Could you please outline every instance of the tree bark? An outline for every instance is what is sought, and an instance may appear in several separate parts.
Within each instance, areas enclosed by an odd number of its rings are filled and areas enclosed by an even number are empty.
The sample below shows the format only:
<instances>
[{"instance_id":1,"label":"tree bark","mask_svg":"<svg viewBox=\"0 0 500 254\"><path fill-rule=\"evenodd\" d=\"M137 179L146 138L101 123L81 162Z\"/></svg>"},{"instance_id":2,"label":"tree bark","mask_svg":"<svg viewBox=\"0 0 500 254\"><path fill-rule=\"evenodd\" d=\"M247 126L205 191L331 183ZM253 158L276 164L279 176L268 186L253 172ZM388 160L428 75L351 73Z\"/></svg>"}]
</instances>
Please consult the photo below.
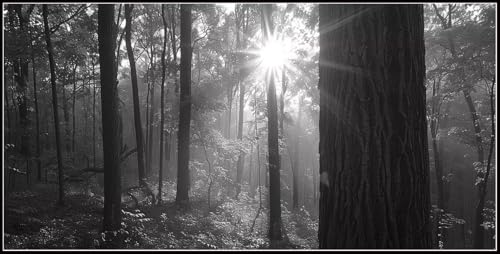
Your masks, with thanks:
<instances>
[{"instance_id":1,"label":"tree bark","mask_svg":"<svg viewBox=\"0 0 500 254\"><path fill-rule=\"evenodd\" d=\"M320 145L320 187L319 248L431 248L429 167L424 79L425 75L423 5L320 5L319 12L320 44L319 76L320 102Z\"/></svg>"},{"instance_id":2,"label":"tree bark","mask_svg":"<svg viewBox=\"0 0 500 254\"><path fill-rule=\"evenodd\" d=\"M133 5L129 4L125 4L125 17L126 21L125 34L125 38L130 67L132 83L132 87L134 108L134 118L136 138L137 151L138 165L138 169L139 185L142 186L146 185L145 181L144 160L143 134L141 122L140 110L137 79L137 75L133 50L131 43L131 33L132 20L131 13L133 9Z\"/></svg>"},{"instance_id":3,"label":"tree bark","mask_svg":"<svg viewBox=\"0 0 500 254\"><path fill-rule=\"evenodd\" d=\"M43 8L43 13L44 29L46 44L49 60L50 75L52 92L52 102L54 117L54 121L56 144L57 161L58 169L58 188L58 204L62 206L64 203L64 190L63 161L60 136L59 120L58 111L57 95L56 76L56 67L53 55L53 49L51 40L50 35L50 30L48 20L48 7L44 3Z\"/></svg>"},{"instance_id":4,"label":"tree bark","mask_svg":"<svg viewBox=\"0 0 500 254\"><path fill-rule=\"evenodd\" d=\"M178 140L178 167L176 203L181 204L186 203L190 200L188 194L190 186L189 161L190 130L191 110L191 60L192 56L191 33L192 26L191 11L191 5L187 4L183 4L180 11L181 31L180 39L181 53L180 80L180 106L179 117Z\"/></svg>"},{"instance_id":5,"label":"tree bark","mask_svg":"<svg viewBox=\"0 0 500 254\"><path fill-rule=\"evenodd\" d=\"M114 20L114 5L107 4L103 5L98 5L98 30L101 89L102 117L103 133L104 175L104 211L103 230L118 230L121 226L121 184L120 161L121 138L120 135L120 120L118 102L118 93L115 69L115 57L114 52L116 39L113 32Z\"/></svg>"}]
</instances>

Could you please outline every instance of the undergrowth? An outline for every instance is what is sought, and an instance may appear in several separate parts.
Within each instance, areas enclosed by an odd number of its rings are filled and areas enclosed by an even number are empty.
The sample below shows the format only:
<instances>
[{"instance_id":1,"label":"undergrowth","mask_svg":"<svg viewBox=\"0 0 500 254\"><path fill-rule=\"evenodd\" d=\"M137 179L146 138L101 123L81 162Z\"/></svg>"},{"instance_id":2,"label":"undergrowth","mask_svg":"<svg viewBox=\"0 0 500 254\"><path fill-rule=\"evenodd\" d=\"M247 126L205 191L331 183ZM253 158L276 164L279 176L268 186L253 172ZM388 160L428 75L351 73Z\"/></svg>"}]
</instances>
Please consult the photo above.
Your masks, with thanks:
<instances>
[{"instance_id":1,"label":"undergrowth","mask_svg":"<svg viewBox=\"0 0 500 254\"><path fill-rule=\"evenodd\" d=\"M123 209L122 229L112 232L102 232L102 199L92 193L70 192L65 198L66 202L64 206L58 206L56 202L56 186L51 185L37 184L31 190L7 194L5 202L5 228L4 241L6 249L89 249L112 248L151 249L248 249L269 248L269 242L267 238L268 210L264 207L257 219L256 217L259 206L258 200L249 196L247 192L241 192L238 200L229 198L212 202L212 206L209 211L206 199L194 196L187 208L178 206L172 201L173 193L165 193L163 205L157 206L146 202L133 209ZM317 248L317 223L303 207L293 212L282 206L282 217L285 239L279 248Z\"/></svg>"}]
</instances>

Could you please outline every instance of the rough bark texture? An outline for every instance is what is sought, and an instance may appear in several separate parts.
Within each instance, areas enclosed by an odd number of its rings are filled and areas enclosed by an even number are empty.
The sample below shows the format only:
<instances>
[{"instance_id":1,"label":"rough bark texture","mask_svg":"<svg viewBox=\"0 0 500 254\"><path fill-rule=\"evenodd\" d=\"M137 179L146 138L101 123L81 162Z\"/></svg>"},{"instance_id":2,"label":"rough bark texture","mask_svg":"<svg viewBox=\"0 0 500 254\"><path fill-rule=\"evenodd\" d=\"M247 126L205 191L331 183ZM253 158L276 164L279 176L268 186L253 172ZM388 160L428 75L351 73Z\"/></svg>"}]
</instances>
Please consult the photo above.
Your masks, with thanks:
<instances>
[{"instance_id":1,"label":"rough bark texture","mask_svg":"<svg viewBox=\"0 0 500 254\"><path fill-rule=\"evenodd\" d=\"M125 7L126 30L125 35L126 46L130 65L130 69L131 75L132 86L134 109L134 118L136 138L137 151L138 167L139 185L145 185L144 156L143 135L139 105L139 100L137 79L137 75L133 50L131 43L131 32L132 20L131 13L134 5L126 4Z\"/></svg>"},{"instance_id":2,"label":"rough bark texture","mask_svg":"<svg viewBox=\"0 0 500 254\"><path fill-rule=\"evenodd\" d=\"M319 63L320 113L320 187L319 248L431 248L430 200L428 155L427 144L424 75L423 9L421 5L319 5L320 27L320 59Z\"/></svg>"},{"instance_id":3,"label":"rough bark texture","mask_svg":"<svg viewBox=\"0 0 500 254\"><path fill-rule=\"evenodd\" d=\"M54 117L55 136L56 142L56 147L58 170L58 182L59 186L58 201L59 206L64 204L64 193L63 160L61 147L60 132L59 124L58 107L57 98L56 75L56 66L55 64L52 44L50 36L50 30L48 20L48 9L47 5L43 5L43 13L44 29L46 44L49 60L50 75L52 95L52 102Z\"/></svg>"},{"instance_id":4,"label":"rough bark texture","mask_svg":"<svg viewBox=\"0 0 500 254\"><path fill-rule=\"evenodd\" d=\"M115 65L114 60L115 38L113 33L114 5L99 5L98 10L98 25L99 57L101 78L101 90L103 137L104 171L104 213L103 228L105 231L110 230L118 230L121 226L121 185L120 162L120 149L121 145L120 130L120 122L118 104L118 93L116 75L114 71Z\"/></svg>"},{"instance_id":5,"label":"rough bark texture","mask_svg":"<svg viewBox=\"0 0 500 254\"><path fill-rule=\"evenodd\" d=\"M266 75L270 75L265 79L268 79L267 104L268 128L269 174L270 218L269 237L271 241L282 239L281 228L281 210L280 187L280 162L278 136L278 114L275 83L275 78L271 71ZM264 44L272 34L273 30L272 9L273 5L262 5L262 18L263 30L265 35L264 40Z\"/></svg>"},{"instance_id":6,"label":"rough bark texture","mask_svg":"<svg viewBox=\"0 0 500 254\"><path fill-rule=\"evenodd\" d=\"M191 5L183 4L180 11L181 17L181 21L180 26L181 30L180 39L181 52L180 75L180 106L179 117L178 140L178 166L176 203L186 203L189 199L188 193L190 185L189 162L190 129L191 111L191 60L192 56L191 35L192 22L191 17Z\"/></svg>"}]
</instances>

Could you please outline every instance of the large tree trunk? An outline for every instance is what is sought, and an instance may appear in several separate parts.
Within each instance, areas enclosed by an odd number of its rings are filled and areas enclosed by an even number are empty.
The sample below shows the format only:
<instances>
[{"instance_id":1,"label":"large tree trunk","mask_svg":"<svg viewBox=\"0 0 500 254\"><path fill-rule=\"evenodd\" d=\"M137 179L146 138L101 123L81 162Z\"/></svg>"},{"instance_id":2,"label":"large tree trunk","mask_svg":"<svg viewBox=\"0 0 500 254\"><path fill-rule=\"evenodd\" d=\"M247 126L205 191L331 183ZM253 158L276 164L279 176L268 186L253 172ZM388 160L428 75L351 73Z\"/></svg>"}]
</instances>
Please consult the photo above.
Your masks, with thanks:
<instances>
[{"instance_id":1,"label":"large tree trunk","mask_svg":"<svg viewBox=\"0 0 500 254\"><path fill-rule=\"evenodd\" d=\"M320 122L320 191L319 248L431 248L429 169L424 79L425 73L423 27L423 7L419 5L319 5L320 27Z\"/></svg>"},{"instance_id":2,"label":"large tree trunk","mask_svg":"<svg viewBox=\"0 0 500 254\"><path fill-rule=\"evenodd\" d=\"M133 50L131 43L131 32L132 20L131 13L134 6L130 4L126 4L125 7L126 31L125 38L128 56L130 65L130 69L132 82L132 86L134 109L134 118L137 150L138 168L139 185L144 186L145 184L144 157L143 138L143 134L141 122L140 110L137 79L137 75Z\"/></svg>"},{"instance_id":3,"label":"large tree trunk","mask_svg":"<svg viewBox=\"0 0 500 254\"><path fill-rule=\"evenodd\" d=\"M237 138L242 142L243 121L244 101L245 88L242 80L240 80L240 94L239 109L238 130L238 134ZM236 198L238 198L239 194L241 191L242 179L244 163L245 156L244 152L240 152L240 155L238 156L237 167L237 174L236 181L237 185L236 194Z\"/></svg>"},{"instance_id":4,"label":"large tree trunk","mask_svg":"<svg viewBox=\"0 0 500 254\"><path fill-rule=\"evenodd\" d=\"M189 201L188 193L190 185L189 162L190 129L191 111L191 60L192 56L191 35L192 24L191 15L191 5L187 4L183 4L180 11L181 17L181 36L180 40L181 48L180 84L180 106L179 117L178 140L178 168L176 202L180 204L185 203Z\"/></svg>"},{"instance_id":5,"label":"large tree trunk","mask_svg":"<svg viewBox=\"0 0 500 254\"><path fill-rule=\"evenodd\" d=\"M104 173L104 214L103 227L104 231L111 230L118 230L121 226L121 188L120 157L121 140L120 133L120 120L118 104L118 93L115 69L115 58L114 54L115 44L115 39L113 31L114 5L107 4L98 6L98 26L99 56L101 79L101 90L103 135Z\"/></svg>"},{"instance_id":6,"label":"large tree trunk","mask_svg":"<svg viewBox=\"0 0 500 254\"><path fill-rule=\"evenodd\" d=\"M57 163L58 167L58 182L59 186L58 205L64 205L64 186L63 165L63 161L60 136L59 120L58 111L57 95L56 76L56 66L55 64L52 44L50 36L50 30L48 20L48 7L44 3L43 8L43 13L44 29L46 44L49 60L50 75L52 92L52 102L54 117L55 136L56 142Z\"/></svg>"},{"instance_id":7,"label":"large tree trunk","mask_svg":"<svg viewBox=\"0 0 500 254\"><path fill-rule=\"evenodd\" d=\"M269 168L269 185L270 217L269 238L271 241L282 240L281 227L281 210L280 187L280 162L278 138L278 117L275 82L275 78L273 73L269 71L268 75L270 75L269 79L267 95L268 136ZM274 30L273 27L272 12L273 5L262 5L262 29L264 33L264 44L271 37Z\"/></svg>"}]
</instances>

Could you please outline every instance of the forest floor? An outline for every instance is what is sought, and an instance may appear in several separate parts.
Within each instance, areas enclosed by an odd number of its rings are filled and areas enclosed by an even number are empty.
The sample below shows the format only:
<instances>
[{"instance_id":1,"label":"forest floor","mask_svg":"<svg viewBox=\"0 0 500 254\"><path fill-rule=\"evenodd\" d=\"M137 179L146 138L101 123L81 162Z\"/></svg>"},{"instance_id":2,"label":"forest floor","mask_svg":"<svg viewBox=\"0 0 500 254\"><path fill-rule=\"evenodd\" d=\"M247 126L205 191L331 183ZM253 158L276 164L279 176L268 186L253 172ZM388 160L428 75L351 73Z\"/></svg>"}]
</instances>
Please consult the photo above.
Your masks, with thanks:
<instances>
[{"instance_id":1,"label":"forest floor","mask_svg":"<svg viewBox=\"0 0 500 254\"><path fill-rule=\"evenodd\" d=\"M28 190L7 193L4 200L4 249L67 249L120 248L145 249L250 249L269 248L267 237L267 212L265 208L256 221L255 216L260 205L247 199L242 201L230 199L224 202L218 202L215 207L208 212L206 199L193 197L188 207L180 207L171 201L165 201L161 206L142 205L137 208L123 210L122 230L115 232L101 233L103 203L94 195L88 195L81 192L69 192L65 197L65 206L57 205L57 189L56 185L35 184ZM317 225L303 209L293 212L283 210L283 224L286 235L283 241L272 248L290 249L304 249L317 248ZM120 237L120 245L115 245L116 240L112 241L113 235ZM255 227L251 226L255 221Z\"/></svg>"}]
</instances>

